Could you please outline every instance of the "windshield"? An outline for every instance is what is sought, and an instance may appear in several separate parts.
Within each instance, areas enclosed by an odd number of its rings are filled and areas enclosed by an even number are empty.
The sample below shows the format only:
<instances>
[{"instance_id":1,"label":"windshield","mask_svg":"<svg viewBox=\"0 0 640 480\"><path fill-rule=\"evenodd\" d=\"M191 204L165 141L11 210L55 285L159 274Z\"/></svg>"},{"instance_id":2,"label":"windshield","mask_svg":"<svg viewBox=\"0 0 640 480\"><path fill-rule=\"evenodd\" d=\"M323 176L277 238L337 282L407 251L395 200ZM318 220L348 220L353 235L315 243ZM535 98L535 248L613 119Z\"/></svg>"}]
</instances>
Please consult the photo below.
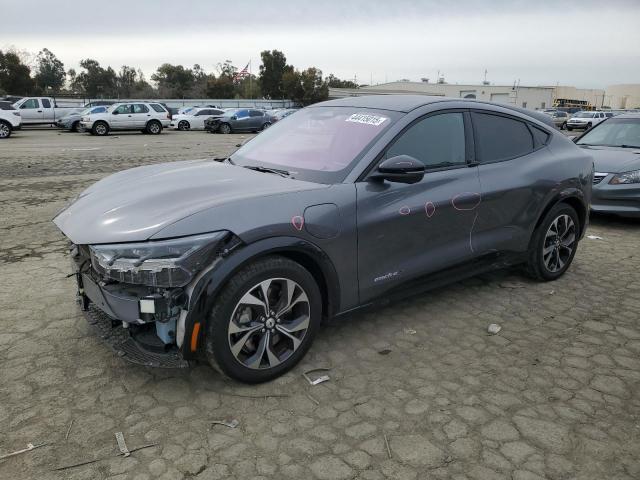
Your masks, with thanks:
<instances>
[{"instance_id":1,"label":"windshield","mask_svg":"<svg viewBox=\"0 0 640 480\"><path fill-rule=\"evenodd\" d=\"M574 115L575 118L592 118L594 117L594 113L586 112L581 112Z\"/></svg>"},{"instance_id":2,"label":"windshield","mask_svg":"<svg viewBox=\"0 0 640 480\"><path fill-rule=\"evenodd\" d=\"M607 146L620 147L624 146L640 148L640 118L611 118L605 122L601 123L581 137L576 143L580 145Z\"/></svg>"},{"instance_id":3,"label":"windshield","mask_svg":"<svg viewBox=\"0 0 640 480\"><path fill-rule=\"evenodd\" d=\"M295 116L286 118L278 122L257 136L233 154L232 159L236 164L243 166L264 166L288 170L292 177L322 183L336 183L343 180L355 163L371 144L400 117L402 113L349 107L310 107L298 111Z\"/></svg>"}]
</instances>

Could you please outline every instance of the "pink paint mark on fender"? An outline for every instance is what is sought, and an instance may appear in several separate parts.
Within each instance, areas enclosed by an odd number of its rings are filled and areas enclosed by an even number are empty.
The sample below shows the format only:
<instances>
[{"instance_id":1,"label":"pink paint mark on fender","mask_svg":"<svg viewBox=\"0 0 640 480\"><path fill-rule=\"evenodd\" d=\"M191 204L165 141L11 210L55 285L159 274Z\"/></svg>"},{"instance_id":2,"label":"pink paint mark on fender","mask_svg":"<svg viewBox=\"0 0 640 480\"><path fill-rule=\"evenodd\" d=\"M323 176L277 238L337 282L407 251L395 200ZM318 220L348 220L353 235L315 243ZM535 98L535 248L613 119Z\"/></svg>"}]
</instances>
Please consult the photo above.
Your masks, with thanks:
<instances>
[{"instance_id":1,"label":"pink paint mark on fender","mask_svg":"<svg viewBox=\"0 0 640 480\"><path fill-rule=\"evenodd\" d=\"M297 215L297 216L292 217L291 222L294 228L299 231L302 231L304 224L304 218L301 216Z\"/></svg>"},{"instance_id":2,"label":"pink paint mark on fender","mask_svg":"<svg viewBox=\"0 0 640 480\"><path fill-rule=\"evenodd\" d=\"M464 192L454 196L451 200L451 203L454 209L461 211L470 211L476 209L480 205L481 201L481 194L476 192Z\"/></svg>"},{"instance_id":3,"label":"pink paint mark on fender","mask_svg":"<svg viewBox=\"0 0 640 480\"><path fill-rule=\"evenodd\" d=\"M399 213L404 216L409 215L411 212L411 210L409 206L404 206L400 208Z\"/></svg>"},{"instance_id":4,"label":"pink paint mark on fender","mask_svg":"<svg viewBox=\"0 0 640 480\"><path fill-rule=\"evenodd\" d=\"M429 201L425 203L425 212L428 218L430 218L435 214L436 208L433 202Z\"/></svg>"}]
</instances>

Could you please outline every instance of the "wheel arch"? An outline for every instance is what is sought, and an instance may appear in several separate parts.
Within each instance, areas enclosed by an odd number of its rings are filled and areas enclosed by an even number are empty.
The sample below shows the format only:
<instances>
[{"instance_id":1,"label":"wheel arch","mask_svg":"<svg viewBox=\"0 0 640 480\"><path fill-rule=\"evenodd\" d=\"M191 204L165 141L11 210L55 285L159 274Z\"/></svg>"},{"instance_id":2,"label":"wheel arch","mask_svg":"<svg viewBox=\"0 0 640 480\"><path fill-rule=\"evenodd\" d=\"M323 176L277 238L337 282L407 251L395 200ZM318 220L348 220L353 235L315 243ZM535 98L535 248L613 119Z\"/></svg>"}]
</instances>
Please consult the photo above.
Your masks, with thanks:
<instances>
[{"instance_id":1,"label":"wheel arch","mask_svg":"<svg viewBox=\"0 0 640 480\"><path fill-rule=\"evenodd\" d=\"M570 206L576 211L580 224L580 233L579 238L582 238L587 228L588 209L581 192L577 191L573 191L569 192L564 192L556 196L550 201L546 205L539 215L533 231L534 233L543 221L549 211L556 205L562 203L568 204ZM533 238L533 232L531 236Z\"/></svg>"},{"instance_id":2,"label":"wheel arch","mask_svg":"<svg viewBox=\"0 0 640 480\"><path fill-rule=\"evenodd\" d=\"M333 316L338 309L340 298L339 281L335 268L327 255L316 244L294 237L272 237L248 245L240 244L215 267L206 272L198 281L193 290L189 303L189 310L185 319L184 336L181 349L186 359L197 358L202 350L208 312L210 311L217 295L237 272L251 263L269 256L278 255L294 261L304 267L316 280L322 296L322 314L324 318Z\"/></svg>"}]
</instances>

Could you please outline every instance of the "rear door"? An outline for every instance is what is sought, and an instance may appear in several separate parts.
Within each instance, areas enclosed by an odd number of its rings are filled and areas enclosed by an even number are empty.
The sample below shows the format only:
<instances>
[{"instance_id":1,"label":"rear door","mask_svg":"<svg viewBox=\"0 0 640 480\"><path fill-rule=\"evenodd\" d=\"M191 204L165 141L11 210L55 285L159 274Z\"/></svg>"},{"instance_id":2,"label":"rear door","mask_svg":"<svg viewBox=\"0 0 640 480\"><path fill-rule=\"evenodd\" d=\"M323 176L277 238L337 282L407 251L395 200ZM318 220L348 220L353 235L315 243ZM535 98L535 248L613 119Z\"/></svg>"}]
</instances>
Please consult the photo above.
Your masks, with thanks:
<instances>
[{"instance_id":1,"label":"rear door","mask_svg":"<svg viewBox=\"0 0 640 480\"><path fill-rule=\"evenodd\" d=\"M463 111L440 111L418 119L406 128L390 143L376 165L385 159L400 155L412 156L425 164L426 172L422 181L412 184L372 181L357 182L358 266L361 301L366 302L409 281L468 260L474 256L473 230L480 198L480 187L477 169L472 162L472 136L469 116Z\"/></svg>"},{"instance_id":2,"label":"rear door","mask_svg":"<svg viewBox=\"0 0 640 480\"><path fill-rule=\"evenodd\" d=\"M132 105L132 117L131 115L132 123L132 128L144 128L152 116L150 110L148 106L144 104L139 104L137 103Z\"/></svg>"},{"instance_id":3,"label":"rear door","mask_svg":"<svg viewBox=\"0 0 640 480\"><path fill-rule=\"evenodd\" d=\"M264 114L262 111L256 110L250 110L250 116L251 128L256 130L260 130L264 121Z\"/></svg>"},{"instance_id":4,"label":"rear door","mask_svg":"<svg viewBox=\"0 0 640 480\"><path fill-rule=\"evenodd\" d=\"M527 249L531 232L532 220L540 210L540 206L553 186L545 178L545 165L554 161L552 155L545 146L550 136L548 132L516 117L491 111L475 111L471 113L482 194L478 220L474 229L474 243L479 254L494 252L521 252Z\"/></svg>"},{"instance_id":5,"label":"rear door","mask_svg":"<svg viewBox=\"0 0 640 480\"><path fill-rule=\"evenodd\" d=\"M23 124L24 123L40 123L44 121L44 114L41 106L39 100L35 98L32 98L27 100L19 107Z\"/></svg>"}]
</instances>

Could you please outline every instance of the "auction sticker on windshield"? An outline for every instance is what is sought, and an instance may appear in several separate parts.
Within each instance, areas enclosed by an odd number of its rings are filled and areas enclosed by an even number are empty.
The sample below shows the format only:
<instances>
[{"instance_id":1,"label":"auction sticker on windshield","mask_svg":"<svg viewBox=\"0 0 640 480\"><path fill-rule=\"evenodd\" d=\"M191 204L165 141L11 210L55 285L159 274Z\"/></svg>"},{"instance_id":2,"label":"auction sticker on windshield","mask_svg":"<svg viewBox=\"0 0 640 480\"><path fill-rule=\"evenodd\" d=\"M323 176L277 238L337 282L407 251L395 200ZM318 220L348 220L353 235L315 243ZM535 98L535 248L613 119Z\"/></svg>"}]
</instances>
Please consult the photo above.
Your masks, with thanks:
<instances>
[{"instance_id":1,"label":"auction sticker on windshield","mask_svg":"<svg viewBox=\"0 0 640 480\"><path fill-rule=\"evenodd\" d=\"M358 113L354 113L349 117L345 120L348 122L358 123L371 125L375 126L379 126L389 118L385 117L374 115Z\"/></svg>"}]
</instances>

